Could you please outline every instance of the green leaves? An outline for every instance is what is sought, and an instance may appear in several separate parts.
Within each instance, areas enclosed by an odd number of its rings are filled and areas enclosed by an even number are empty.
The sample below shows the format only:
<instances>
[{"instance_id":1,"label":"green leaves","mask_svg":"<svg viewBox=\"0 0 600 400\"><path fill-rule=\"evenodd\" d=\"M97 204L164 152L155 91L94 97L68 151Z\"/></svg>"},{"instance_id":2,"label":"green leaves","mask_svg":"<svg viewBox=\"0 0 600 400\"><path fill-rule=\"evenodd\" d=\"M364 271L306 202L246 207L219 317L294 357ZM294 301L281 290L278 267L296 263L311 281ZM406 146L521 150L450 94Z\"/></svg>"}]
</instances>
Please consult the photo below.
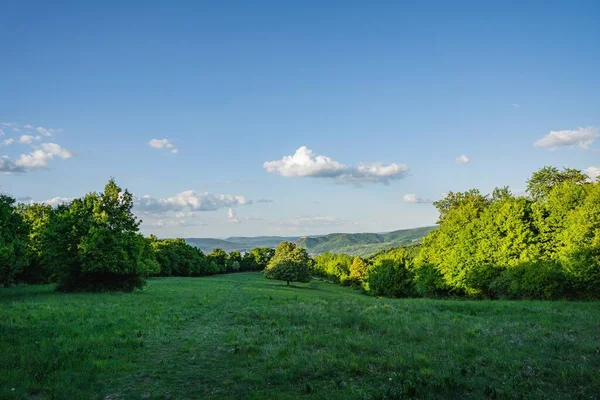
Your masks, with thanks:
<instances>
[{"instance_id":1,"label":"green leaves","mask_svg":"<svg viewBox=\"0 0 600 400\"><path fill-rule=\"evenodd\" d=\"M290 242L282 242L276 247L274 255L264 272L265 278L286 281L289 285L289 282L309 282L311 278L310 271L310 265L311 261L306 250Z\"/></svg>"}]
</instances>

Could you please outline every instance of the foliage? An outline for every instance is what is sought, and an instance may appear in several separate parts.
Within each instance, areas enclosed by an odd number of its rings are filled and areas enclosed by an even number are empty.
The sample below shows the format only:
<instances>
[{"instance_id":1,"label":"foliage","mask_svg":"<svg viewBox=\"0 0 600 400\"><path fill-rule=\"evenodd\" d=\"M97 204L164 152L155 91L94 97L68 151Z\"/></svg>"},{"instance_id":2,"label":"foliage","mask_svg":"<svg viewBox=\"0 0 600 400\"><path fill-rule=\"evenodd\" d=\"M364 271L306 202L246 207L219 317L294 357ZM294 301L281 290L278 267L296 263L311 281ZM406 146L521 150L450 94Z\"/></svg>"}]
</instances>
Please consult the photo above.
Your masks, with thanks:
<instances>
[{"instance_id":1,"label":"foliage","mask_svg":"<svg viewBox=\"0 0 600 400\"><path fill-rule=\"evenodd\" d=\"M50 219L43 241L45 249L44 260L52 271L56 272L59 277L59 289L66 291L92 291L115 290L131 291L144 285L144 277L150 273L148 269L153 263L144 257L153 257L146 249L145 239L138 233L139 222L132 213L133 197L127 190L123 191L116 184L114 180L110 180L103 193L89 193L82 199L76 199L69 205L58 207L54 217Z\"/></svg>"},{"instance_id":2,"label":"foliage","mask_svg":"<svg viewBox=\"0 0 600 400\"><path fill-rule=\"evenodd\" d=\"M269 279L286 281L288 286L290 282L309 282L311 278L310 269L311 261L306 250L290 242L282 242L276 247L274 256L270 261L267 267L264 271L264 276Z\"/></svg>"},{"instance_id":3,"label":"foliage","mask_svg":"<svg viewBox=\"0 0 600 400\"><path fill-rule=\"evenodd\" d=\"M546 167L533 174L528 183L529 196L515 196L506 188L497 189L488 197L475 190L459 193L449 193L446 198L435 203L440 213L440 226L423 240L420 252L415 261L415 275L417 291L422 294L448 291L453 294L480 297L536 298L600 298L600 183L590 182L585 175L576 170Z\"/></svg>"},{"instance_id":4,"label":"foliage","mask_svg":"<svg viewBox=\"0 0 600 400\"><path fill-rule=\"evenodd\" d=\"M24 222L28 228L28 239L29 259L27 264L15 279L19 281L33 284L48 283L54 280L50 270L44 263L43 256L44 252L43 237L53 212L52 206L40 203L33 203L28 205L20 204L16 207L18 212L22 217Z\"/></svg>"},{"instance_id":5,"label":"foliage","mask_svg":"<svg viewBox=\"0 0 600 400\"><path fill-rule=\"evenodd\" d=\"M159 270L155 273L164 276L199 276L210 274L208 260L201 251L194 247L187 244L184 239L166 239L158 240L155 236L151 236L148 240L155 257L159 265Z\"/></svg>"},{"instance_id":6,"label":"foliage","mask_svg":"<svg viewBox=\"0 0 600 400\"><path fill-rule=\"evenodd\" d=\"M374 259L372 265L367 269L364 281L364 288L367 293L375 296L394 297L409 297L415 294L413 279L414 275L410 268L410 259L406 250L401 247L392 252L389 252Z\"/></svg>"},{"instance_id":7,"label":"foliage","mask_svg":"<svg viewBox=\"0 0 600 400\"><path fill-rule=\"evenodd\" d=\"M344 283L349 279L350 273L350 267L353 261L353 257L345 254L332 254L328 252L321 254L314 257L314 262L312 266L312 274L325 278L335 283Z\"/></svg>"},{"instance_id":8,"label":"foliage","mask_svg":"<svg viewBox=\"0 0 600 400\"><path fill-rule=\"evenodd\" d=\"M27 264L29 260L28 241L28 228L22 216L14 206L15 200L11 197L0 194L0 283L7 287L14 282L16 276Z\"/></svg>"}]
</instances>

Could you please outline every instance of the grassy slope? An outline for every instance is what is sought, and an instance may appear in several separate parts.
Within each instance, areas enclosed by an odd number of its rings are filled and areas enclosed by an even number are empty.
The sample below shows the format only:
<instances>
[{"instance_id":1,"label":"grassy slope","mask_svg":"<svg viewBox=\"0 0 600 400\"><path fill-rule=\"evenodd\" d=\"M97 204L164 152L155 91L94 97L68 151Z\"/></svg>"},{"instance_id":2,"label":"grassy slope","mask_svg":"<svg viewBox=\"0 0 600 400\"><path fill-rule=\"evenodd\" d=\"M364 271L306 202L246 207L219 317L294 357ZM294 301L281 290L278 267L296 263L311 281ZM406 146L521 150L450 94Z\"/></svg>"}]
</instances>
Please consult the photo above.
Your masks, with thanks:
<instances>
[{"instance_id":1,"label":"grassy slope","mask_svg":"<svg viewBox=\"0 0 600 400\"><path fill-rule=\"evenodd\" d=\"M0 379L0 398L61 398L77 399L100 398L288 398L345 399L418 397L423 398L513 398L521 393L527 398L593 398L600 393L599 303L408 300L373 299L348 289L321 282L316 289L303 285L289 288L278 282L266 280L256 272L203 278L164 278L151 280L145 292L126 294L57 294L48 286L0 289Z\"/></svg>"}]
</instances>

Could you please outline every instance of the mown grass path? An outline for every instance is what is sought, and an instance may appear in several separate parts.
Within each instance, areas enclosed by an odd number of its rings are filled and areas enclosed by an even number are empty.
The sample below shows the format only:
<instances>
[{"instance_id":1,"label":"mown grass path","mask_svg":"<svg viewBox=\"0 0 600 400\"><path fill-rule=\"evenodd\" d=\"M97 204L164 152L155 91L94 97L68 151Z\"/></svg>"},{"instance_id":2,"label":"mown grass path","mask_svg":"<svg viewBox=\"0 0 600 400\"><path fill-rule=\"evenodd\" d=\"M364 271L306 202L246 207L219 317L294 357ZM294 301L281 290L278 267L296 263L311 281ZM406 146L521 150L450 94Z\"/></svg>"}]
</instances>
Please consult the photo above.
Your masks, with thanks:
<instances>
[{"instance_id":1,"label":"mown grass path","mask_svg":"<svg viewBox=\"0 0 600 400\"><path fill-rule=\"evenodd\" d=\"M455 301L419 299L397 300L369 298L352 290L320 282L315 289L303 284L289 288L283 283L265 280L259 273L245 273L202 278L153 278L144 292L125 294L58 294L49 286L0 289L0 398L71 399L206 398L297 399L473 398L592 399L600 397L600 303Z\"/></svg>"}]
</instances>

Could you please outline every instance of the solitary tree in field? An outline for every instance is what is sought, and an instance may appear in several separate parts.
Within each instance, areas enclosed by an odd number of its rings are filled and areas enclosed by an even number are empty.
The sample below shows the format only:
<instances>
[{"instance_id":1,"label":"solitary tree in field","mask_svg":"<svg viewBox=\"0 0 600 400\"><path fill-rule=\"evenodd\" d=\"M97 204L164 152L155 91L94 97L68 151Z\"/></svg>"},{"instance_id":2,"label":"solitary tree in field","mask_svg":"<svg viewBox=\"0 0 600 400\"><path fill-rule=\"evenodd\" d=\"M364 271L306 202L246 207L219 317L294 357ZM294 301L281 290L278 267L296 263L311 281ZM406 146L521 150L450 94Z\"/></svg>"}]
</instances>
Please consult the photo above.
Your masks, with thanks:
<instances>
[{"instance_id":1,"label":"solitary tree in field","mask_svg":"<svg viewBox=\"0 0 600 400\"><path fill-rule=\"evenodd\" d=\"M275 254L264 271L265 278L286 281L288 286L290 282L309 282L311 278L310 271L310 259L306 250L290 242L281 242L275 250Z\"/></svg>"}]
</instances>

